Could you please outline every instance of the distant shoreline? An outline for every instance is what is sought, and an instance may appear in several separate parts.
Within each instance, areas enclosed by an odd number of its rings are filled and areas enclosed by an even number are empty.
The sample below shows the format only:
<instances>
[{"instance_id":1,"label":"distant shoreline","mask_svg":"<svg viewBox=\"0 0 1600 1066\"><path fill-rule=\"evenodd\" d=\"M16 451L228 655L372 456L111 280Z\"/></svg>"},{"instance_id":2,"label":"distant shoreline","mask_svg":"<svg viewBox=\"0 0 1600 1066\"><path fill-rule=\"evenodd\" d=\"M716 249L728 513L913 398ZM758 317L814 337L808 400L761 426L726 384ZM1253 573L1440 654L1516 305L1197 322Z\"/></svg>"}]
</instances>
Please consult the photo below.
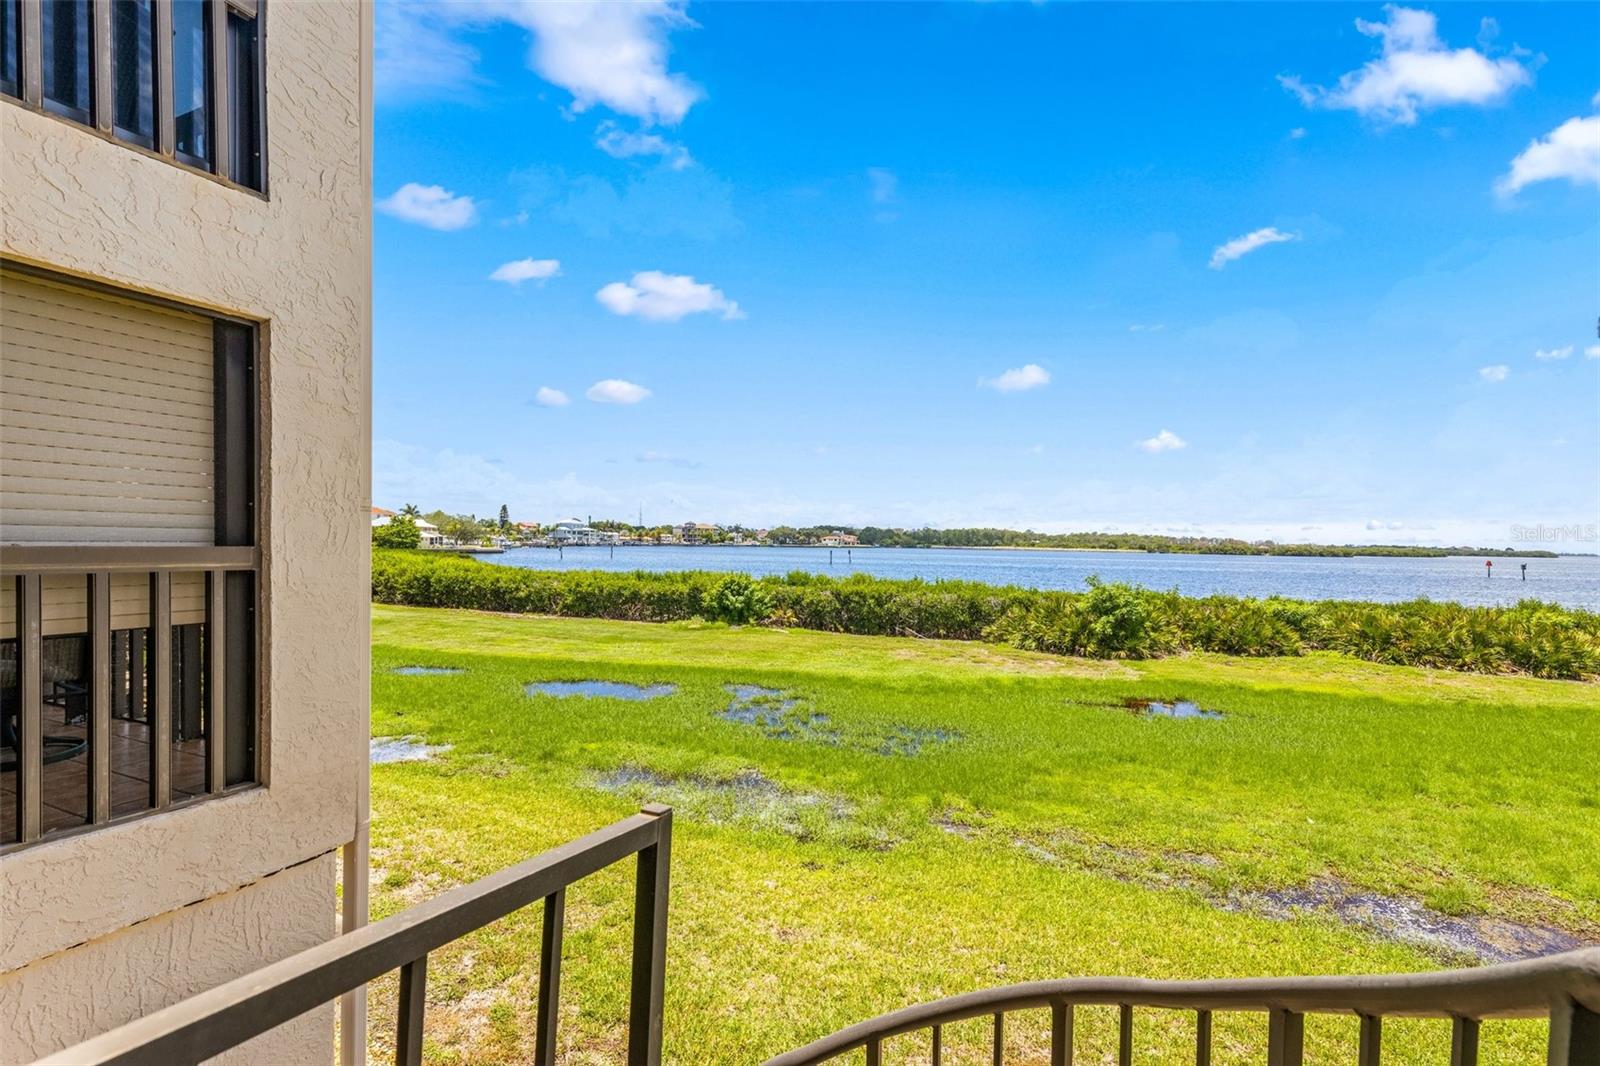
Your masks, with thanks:
<instances>
[{"instance_id":1,"label":"distant shoreline","mask_svg":"<svg viewBox=\"0 0 1600 1066\"><path fill-rule=\"evenodd\" d=\"M1224 557L1337 558L1462 558L1517 559L1596 558L1598 553L1556 552L1539 549L1450 549L1419 546L1407 551L1383 550L1383 546L1316 545L1311 547L1327 550L1226 551L1177 550L1158 547L1141 548L1035 545L945 545L939 544L893 545L863 544L841 545L757 543L753 542L689 543L678 542L665 544L635 541L609 545L517 545L513 547L542 549L627 547L636 548L709 548L750 549L773 548L825 551L923 551L928 550L1087 553Z\"/></svg>"}]
</instances>

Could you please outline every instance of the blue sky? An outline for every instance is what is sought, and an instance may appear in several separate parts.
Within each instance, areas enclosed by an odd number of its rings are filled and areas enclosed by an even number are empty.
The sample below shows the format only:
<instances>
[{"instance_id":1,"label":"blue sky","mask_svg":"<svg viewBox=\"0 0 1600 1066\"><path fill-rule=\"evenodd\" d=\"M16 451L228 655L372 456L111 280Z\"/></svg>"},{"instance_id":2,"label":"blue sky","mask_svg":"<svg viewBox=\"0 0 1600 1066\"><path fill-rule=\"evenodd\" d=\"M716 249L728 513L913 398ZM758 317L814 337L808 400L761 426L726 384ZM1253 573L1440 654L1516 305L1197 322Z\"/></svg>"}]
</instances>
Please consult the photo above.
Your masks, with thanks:
<instances>
[{"instance_id":1,"label":"blue sky","mask_svg":"<svg viewBox=\"0 0 1600 1066\"><path fill-rule=\"evenodd\" d=\"M1600 4L1383 7L1377 5L531 4L380 5L377 33L374 501L549 521L567 515L772 524L997 525L1051 530L1111 529L1335 541L1509 544L1512 525L1596 523L1600 503Z\"/></svg>"}]
</instances>

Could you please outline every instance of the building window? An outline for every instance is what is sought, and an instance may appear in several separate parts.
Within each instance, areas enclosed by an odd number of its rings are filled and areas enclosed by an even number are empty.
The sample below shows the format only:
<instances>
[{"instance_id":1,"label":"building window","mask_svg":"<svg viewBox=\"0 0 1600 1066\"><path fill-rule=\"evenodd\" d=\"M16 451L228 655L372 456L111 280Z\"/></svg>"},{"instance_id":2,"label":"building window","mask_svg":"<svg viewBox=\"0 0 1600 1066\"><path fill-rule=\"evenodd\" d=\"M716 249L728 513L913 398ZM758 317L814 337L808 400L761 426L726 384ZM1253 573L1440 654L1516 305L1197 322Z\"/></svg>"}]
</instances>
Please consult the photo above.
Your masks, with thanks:
<instances>
[{"instance_id":1,"label":"building window","mask_svg":"<svg viewBox=\"0 0 1600 1066\"><path fill-rule=\"evenodd\" d=\"M42 99L46 109L86 125L91 122L91 26L89 0L52 0L41 5L42 77Z\"/></svg>"},{"instance_id":2,"label":"building window","mask_svg":"<svg viewBox=\"0 0 1600 1066\"><path fill-rule=\"evenodd\" d=\"M97 132L259 191L265 191L266 169L264 70L266 0L0 0L0 94L82 124Z\"/></svg>"},{"instance_id":3,"label":"building window","mask_svg":"<svg viewBox=\"0 0 1600 1066\"><path fill-rule=\"evenodd\" d=\"M20 0L0 0L0 93L14 97L21 97L21 27Z\"/></svg>"},{"instance_id":4,"label":"building window","mask_svg":"<svg viewBox=\"0 0 1600 1066\"><path fill-rule=\"evenodd\" d=\"M261 147L260 96L261 92L259 22L254 14L246 15L230 8L227 15L227 51L229 128L232 132L229 177L238 184L257 189L261 188Z\"/></svg>"},{"instance_id":5,"label":"building window","mask_svg":"<svg viewBox=\"0 0 1600 1066\"><path fill-rule=\"evenodd\" d=\"M172 73L175 149L179 160L202 169L211 169L212 151L212 95L211 28L206 9L206 0L172 0Z\"/></svg>"},{"instance_id":6,"label":"building window","mask_svg":"<svg viewBox=\"0 0 1600 1066\"><path fill-rule=\"evenodd\" d=\"M257 780L257 395L255 326L98 291L30 271L0 271L0 297L6 309L5 351L0 363L0 439L7 441L0 458L0 752L0 846L24 845L66 831L203 799Z\"/></svg>"},{"instance_id":7,"label":"building window","mask_svg":"<svg viewBox=\"0 0 1600 1066\"><path fill-rule=\"evenodd\" d=\"M118 138L151 149L155 147L155 106L156 88L154 54L154 0L112 0L111 11L113 102L113 131Z\"/></svg>"}]
</instances>

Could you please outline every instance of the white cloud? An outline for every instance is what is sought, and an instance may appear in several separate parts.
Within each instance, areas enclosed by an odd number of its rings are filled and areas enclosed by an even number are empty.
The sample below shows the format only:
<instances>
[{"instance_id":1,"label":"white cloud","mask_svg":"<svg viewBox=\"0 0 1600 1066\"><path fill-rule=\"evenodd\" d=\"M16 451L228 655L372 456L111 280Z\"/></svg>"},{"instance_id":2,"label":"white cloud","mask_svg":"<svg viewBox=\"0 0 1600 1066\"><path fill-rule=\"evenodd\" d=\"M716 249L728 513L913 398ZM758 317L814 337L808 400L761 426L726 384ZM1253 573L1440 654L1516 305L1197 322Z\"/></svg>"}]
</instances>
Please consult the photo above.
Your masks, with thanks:
<instances>
[{"instance_id":1,"label":"white cloud","mask_svg":"<svg viewBox=\"0 0 1600 1066\"><path fill-rule=\"evenodd\" d=\"M1008 369L996 377L979 379L980 386L991 388L1001 392L1010 392L1025 391L1049 385L1051 378L1050 373L1039 365L1030 363L1020 367Z\"/></svg>"},{"instance_id":2,"label":"white cloud","mask_svg":"<svg viewBox=\"0 0 1600 1066\"><path fill-rule=\"evenodd\" d=\"M619 379L606 379L597 382L588 389L585 394L590 401L605 404L630 405L636 404L648 398L651 394L650 390L634 383Z\"/></svg>"},{"instance_id":3,"label":"white cloud","mask_svg":"<svg viewBox=\"0 0 1600 1066\"><path fill-rule=\"evenodd\" d=\"M1585 348L1584 353L1586 358L1591 359L1600 359L1600 345L1592 345Z\"/></svg>"},{"instance_id":4,"label":"white cloud","mask_svg":"<svg viewBox=\"0 0 1600 1066\"><path fill-rule=\"evenodd\" d=\"M374 82L377 95L385 99L401 98L438 91L458 92L471 86L479 80L474 69L479 57L475 49L453 38L441 15L444 9L436 6L392 0L375 6L374 49Z\"/></svg>"},{"instance_id":5,"label":"white cloud","mask_svg":"<svg viewBox=\"0 0 1600 1066\"><path fill-rule=\"evenodd\" d=\"M477 206L470 196L457 196L437 185L426 186L413 182L404 184L390 196L375 205L378 209L395 217L434 229L445 231L457 230L473 225L477 219Z\"/></svg>"},{"instance_id":6,"label":"white cloud","mask_svg":"<svg viewBox=\"0 0 1600 1066\"><path fill-rule=\"evenodd\" d=\"M490 280L500 281L516 286L525 281L533 280L541 283L560 274L560 262L554 259L541 259L525 258L508 262L499 267L489 276Z\"/></svg>"},{"instance_id":7,"label":"white cloud","mask_svg":"<svg viewBox=\"0 0 1600 1066\"><path fill-rule=\"evenodd\" d=\"M615 282L606 285L596 293L596 299L615 314L637 316L649 321L674 322L692 314L715 313L725 320L743 319L745 315L734 301L729 300L723 292L707 283L699 283L689 275L670 275L657 271L643 271L635 274L629 283Z\"/></svg>"},{"instance_id":8,"label":"white cloud","mask_svg":"<svg viewBox=\"0 0 1600 1066\"><path fill-rule=\"evenodd\" d=\"M1545 349L1539 349L1534 352L1534 358L1541 361L1547 361L1564 360L1570 357L1574 351L1574 345L1567 345L1559 348Z\"/></svg>"},{"instance_id":9,"label":"white cloud","mask_svg":"<svg viewBox=\"0 0 1600 1066\"><path fill-rule=\"evenodd\" d=\"M1166 327L1164 323L1137 323L1130 324L1128 328L1129 332L1156 332L1163 331Z\"/></svg>"},{"instance_id":10,"label":"white cloud","mask_svg":"<svg viewBox=\"0 0 1600 1066\"><path fill-rule=\"evenodd\" d=\"M680 170L692 165L693 160L687 149L656 134L635 132L622 129L614 122L606 119L596 130L596 146L612 157L621 159L645 156L659 156L666 165L675 170Z\"/></svg>"},{"instance_id":11,"label":"white cloud","mask_svg":"<svg viewBox=\"0 0 1600 1066\"><path fill-rule=\"evenodd\" d=\"M1481 367L1478 372L1479 378L1483 381L1491 383L1497 383L1505 381L1509 375L1510 369L1505 363Z\"/></svg>"},{"instance_id":12,"label":"white cloud","mask_svg":"<svg viewBox=\"0 0 1600 1066\"><path fill-rule=\"evenodd\" d=\"M1289 138L1295 140L1304 139L1307 135L1307 130L1303 127L1295 127L1289 133Z\"/></svg>"},{"instance_id":13,"label":"white cloud","mask_svg":"<svg viewBox=\"0 0 1600 1066\"><path fill-rule=\"evenodd\" d=\"M1149 454L1159 454L1164 452L1180 450L1188 447L1188 442L1164 427L1155 436L1139 441L1137 445L1141 450Z\"/></svg>"},{"instance_id":14,"label":"white cloud","mask_svg":"<svg viewBox=\"0 0 1600 1066\"><path fill-rule=\"evenodd\" d=\"M1300 240L1300 234L1283 232L1274 227L1265 227L1232 239L1214 249L1209 265L1212 270L1222 270L1226 264L1269 244Z\"/></svg>"},{"instance_id":15,"label":"white cloud","mask_svg":"<svg viewBox=\"0 0 1600 1066\"><path fill-rule=\"evenodd\" d=\"M680 0L633 0L627 3L594 2L553 3L542 0L495 0L476 9L518 24L534 33L528 63L541 77L573 93L572 111L581 113L598 104L646 123L677 124L704 92L681 74L668 71L668 34L674 30L695 27Z\"/></svg>"},{"instance_id":16,"label":"white cloud","mask_svg":"<svg viewBox=\"0 0 1600 1066\"><path fill-rule=\"evenodd\" d=\"M1543 181L1565 179L1575 185L1589 184L1600 187L1600 115L1569 119L1543 138L1536 139L1511 161L1509 171L1496 182L1496 191L1503 197L1512 196L1528 185Z\"/></svg>"},{"instance_id":17,"label":"white cloud","mask_svg":"<svg viewBox=\"0 0 1600 1066\"><path fill-rule=\"evenodd\" d=\"M547 407L562 407L570 404L570 398L565 392L548 386L540 386L535 395L535 403L540 406Z\"/></svg>"},{"instance_id":18,"label":"white cloud","mask_svg":"<svg viewBox=\"0 0 1600 1066\"><path fill-rule=\"evenodd\" d=\"M1532 82L1530 72L1513 58L1493 58L1473 48L1450 49L1437 36L1437 19L1431 12L1386 4L1386 22L1355 21L1358 32L1380 40L1380 55L1357 70L1345 73L1332 88L1305 84L1298 76L1280 76L1279 81L1308 107L1353 110L1369 118L1405 125L1414 125L1421 110L1452 105L1487 105L1502 99L1514 89Z\"/></svg>"},{"instance_id":19,"label":"white cloud","mask_svg":"<svg viewBox=\"0 0 1600 1066\"><path fill-rule=\"evenodd\" d=\"M878 167L868 167L867 173L873 202L880 205L887 205L896 202L898 191L898 177L890 170Z\"/></svg>"}]
</instances>

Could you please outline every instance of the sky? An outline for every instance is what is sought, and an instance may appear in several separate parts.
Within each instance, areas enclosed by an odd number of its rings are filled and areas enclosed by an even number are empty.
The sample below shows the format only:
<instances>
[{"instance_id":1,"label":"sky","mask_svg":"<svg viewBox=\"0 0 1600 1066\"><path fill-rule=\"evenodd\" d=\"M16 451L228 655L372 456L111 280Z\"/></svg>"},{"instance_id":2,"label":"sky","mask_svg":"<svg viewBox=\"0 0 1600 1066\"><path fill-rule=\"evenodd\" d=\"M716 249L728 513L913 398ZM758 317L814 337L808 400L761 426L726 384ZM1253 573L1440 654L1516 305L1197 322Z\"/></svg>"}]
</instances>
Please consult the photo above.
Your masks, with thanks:
<instances>
[{"instance_id":1,"label":"sky","mask_svg":"<svg viewBox=\"0 0 1600 1066\"><path fill-rule=\"evenodd\" d=\"M388 3L379 5L376 62L374 503L548 522L569 516L774 525L997 526L1045 531L1110 530L1348 543L1511 544L1528 528L1595 527L1600 499L1600 5L1157 4L859 3Z\"/></svg>"}]
</instances>

